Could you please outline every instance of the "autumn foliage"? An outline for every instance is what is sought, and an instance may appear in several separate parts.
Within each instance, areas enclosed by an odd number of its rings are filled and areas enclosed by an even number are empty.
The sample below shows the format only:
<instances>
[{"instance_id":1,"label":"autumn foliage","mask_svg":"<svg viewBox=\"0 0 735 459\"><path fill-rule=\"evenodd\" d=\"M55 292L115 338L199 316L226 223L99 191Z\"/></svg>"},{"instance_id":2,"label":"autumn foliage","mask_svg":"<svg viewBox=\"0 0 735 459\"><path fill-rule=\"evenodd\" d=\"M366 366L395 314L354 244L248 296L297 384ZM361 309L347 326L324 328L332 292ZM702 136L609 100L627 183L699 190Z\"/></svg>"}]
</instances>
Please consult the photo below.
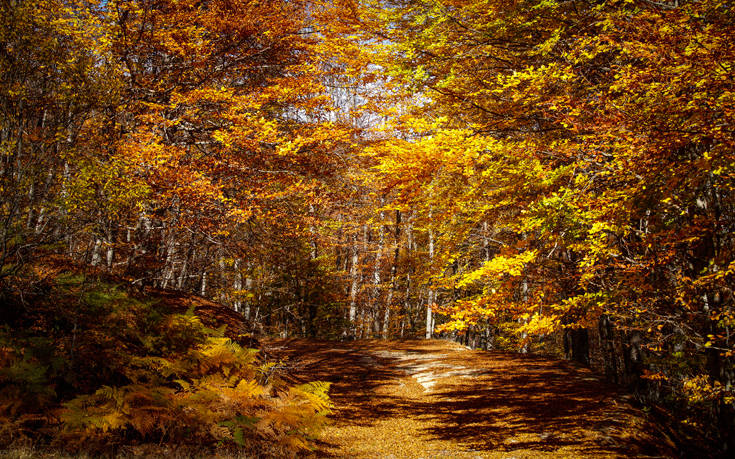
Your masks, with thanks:
<instances>
[{"instance_id":1,"label":"autumn foliage","mask_svg":"<svg viewBox=\"0 0 735 459\"><path fill-rule=\"evenodd\" d=\"M727 434L735 427L733 351L735 261L733 220L735 15L728 1L656 2L647 0L571 1L544 0L250 1L137 0L133 1L15 0L0 4L0 265L0 286L7 298L26 298L38 286L29 268L52 252L115 276L141 292L152 287L196 294L232 307L254 333L334 338L444 336L476 346L562 355L595 368L634 391L644 402L674 410L686 425L710 435L720 449L735 448ZM214 386L235 395L252 390L226 378L214 382L201 366L208 340L145 362L115 390L87 387L87 396L67 408L98 420L95 428L122 429L143 437L162 433L176 403L210 396ZM156 428L110 410L129 405L151 407L160 400L166 407ZM221 427L212 438L234 438L237 427L203 408L200 416ZM247 366L250 357L223 341L217 343ZM176 386L173 368L194 378ZM167 376L156 382L150 378L154 367ZM21 359L16 342L7 359Z\"/></svg>"},{"instance_id":2,"label":"autumn foliage","mask_svg":"<svg viewBox=\"0 0 735 459\"><path fill-rule=\"evenodd\" d=\"M437 329L469 339L495 339L495 345L554 352L560 340L568 356L585 364L593 363L614 380L634 387L643 400L693 408L688 423L715 423L730 449L733 424L733 255L733 95L732 71L735 57L732 5L718 1L688 2L683 5L640 1L580 2L449 2L400 2L393 8L372 7L368 15L391 31L383 60L390 74L424 95L419 103L406 103L409 115L395 120L388 130L403 132L402 138L389 138L375 149L385 193L393 197L396 206L413 210L437 236L437 252L428 268L439 291L437 307L447 318Z\"/></svg>"},{"instance_id":3,"label":"autumn foliage","mask_svg":"<svg viewBox=\"0 0 735 459\"><path fill-rule=\"evenodd\" d=\"M68 452L80 451L106 453L133 446L153 454L163 454L162 445L203 453L216 446L257 454L286 457L307 449L332 406L327 395L329 383L286 384L277 361L260 358L257 350L246 347L251 337L228 330L224 324L216 329L205 326L203 321L219 325L228 314L223 306L212 307L202 300L187 309L154 294L139 298L107 280L59 270L41 279L44 290L30 297L31 305L22 313L7 317L0 334L2 352L0 434L3 445L42 441ZM17 306L18 298L5 298L9 307Z\"/></svg>"}]
</instances>

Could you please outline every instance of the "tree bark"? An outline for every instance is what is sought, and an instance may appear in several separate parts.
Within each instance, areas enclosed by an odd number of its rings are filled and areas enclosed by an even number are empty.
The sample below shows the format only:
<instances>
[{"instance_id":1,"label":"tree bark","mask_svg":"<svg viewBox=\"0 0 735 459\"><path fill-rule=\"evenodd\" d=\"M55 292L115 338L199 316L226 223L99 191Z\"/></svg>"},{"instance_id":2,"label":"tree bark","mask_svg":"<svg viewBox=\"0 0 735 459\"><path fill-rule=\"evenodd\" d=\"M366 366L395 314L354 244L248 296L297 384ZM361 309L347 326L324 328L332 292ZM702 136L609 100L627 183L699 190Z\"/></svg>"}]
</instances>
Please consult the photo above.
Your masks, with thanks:
<instances>
[{"instance_id":1,"label":"tree bark","mask_svg":"<svg viewBox=\"0 0 735 459\"><path fill-rule=\"evenodd\" d=\"M615 335L613 326L609 316L606 313L600 316L598 323L600 346L603 357L603 363L607 379L616 383L619 383L619 377L617 365L617 354L616 354L614 337Z\"/></svg>"},{"instance_id":2,"label":"tree bark","mask_svg":"<svg viewBox=\"0 0 735 459\"><path fill-rule=\"evenodd\" d=\"M431 283L431 278L429 281L429 286L426 311L426 330L425 339L431 339L433 335L434 324L434 320L432 307L435 301L435 293ZM428 232L429 244L429 271L433 270L434 250L434 234L430 222L429 224ZM432 219L432 212L430 209L429 214L429 223Z\"/></svg>"},{"instance_id":3,"label":"tree bark","mask_svg":"<svg viewBox=\"0 0 735 459\"><path fill-rule=\"evenodd\" d=\"M233 302L233 309L237 312L241 312L242 308L242 302L241 298L242 290L242 274L240 270L240 265L241 261L239 258L235 259L233 268L234 270L233 295L235 299Z\"/></svg>"},{"instance_id":4,"label":"tree bark","mask_svg":"<svg viewBox=\"0 0 735 459\"><path fill-rule=\"evenodd\" d=\"M385 216L383 211L381 209L380 216L380 222L378 226L378 244L375 261L373 275L373 292L371 296L371 306L370 310L373 317L373 331L377 334L380 329L378 312L380 303L381 291L380 292L381 276L381 267L383 253L385 242L385 233L383 224ZM381 204L383 204L385 200L381 199Z\"/></svg>"},{"instance_id":5,"label":"tree bark","mask_svg":"<svg viewBox=\"0 0 735 459\"><path fill-rule=\"evenodd\" d=\"M382 335L383 339L387 339L389 331L390 318L390 314L393 298L397 287L396 282L397 273L400 251L400 231L401 215L400 210L395 210L394 249L394 255L390 273L390 287L384 310L383 326Z\"/></svg>"},{"instance_id":6,"label":"tree bark","mask_svg":"<svg viewBox=\"0 0 735 459\"><path fill-rule=\"evenodd\" d=\"M357 234L353 235L350 272L349 275L351 280L350 295L350 307L349 312L350 334L354 339L356 332L357 297L359 285L358 267L359 257L359 252L357 244Z\"/></svg>"}]
</instances>

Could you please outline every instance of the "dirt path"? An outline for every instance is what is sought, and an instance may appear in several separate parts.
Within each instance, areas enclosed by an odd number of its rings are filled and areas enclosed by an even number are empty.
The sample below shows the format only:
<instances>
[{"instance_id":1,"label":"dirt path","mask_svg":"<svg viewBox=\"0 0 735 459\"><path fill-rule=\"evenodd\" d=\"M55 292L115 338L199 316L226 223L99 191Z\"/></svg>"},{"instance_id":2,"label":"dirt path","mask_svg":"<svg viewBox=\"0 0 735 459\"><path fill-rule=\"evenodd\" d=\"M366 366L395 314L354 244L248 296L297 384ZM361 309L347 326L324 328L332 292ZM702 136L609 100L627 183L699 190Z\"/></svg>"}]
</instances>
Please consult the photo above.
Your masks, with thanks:
<instances>
[{"instance_id":1,"label":"dirt path","mask_svg":"<svg viewBox=\"0 0 735 459\"><path fill-rule=\"evenodd\" d=\"M269 347L290 362L298 379L332 381L331 394L336 407L332 423L324 433L317 456L368 458L503 458L570 457L672 457L672 448L615 387L603 383L590 372L567 362L536 357L468 350L454 343L439 341L411 341L399 342L363 341L344 343L290 340L269 342Z\"/></svg>"}]
</instances>

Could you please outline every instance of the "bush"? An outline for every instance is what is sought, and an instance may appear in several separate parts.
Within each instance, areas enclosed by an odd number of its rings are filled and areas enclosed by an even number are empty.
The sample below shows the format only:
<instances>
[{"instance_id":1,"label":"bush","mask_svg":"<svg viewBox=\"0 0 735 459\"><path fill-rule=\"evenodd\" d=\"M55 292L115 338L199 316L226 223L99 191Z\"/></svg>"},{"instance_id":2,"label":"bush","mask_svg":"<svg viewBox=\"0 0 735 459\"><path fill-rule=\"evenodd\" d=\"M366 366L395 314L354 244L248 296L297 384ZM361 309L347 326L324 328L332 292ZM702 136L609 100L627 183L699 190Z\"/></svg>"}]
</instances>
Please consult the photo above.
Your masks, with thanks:
<instances>
[{"instance_id":1,"label":"bush","mask_svg":"<svg viewBox=\"0 0 735 459\"><path fill-rule=\"evenodd\" d=\"M50 292L26 303L23 315L0 329L0 445L5 446L24 441L60 447L73 452L105 453L121 446L150 444L215 448L235 448L247 454L288 456L307 449L329 411L328 383L313 383L290 387L271 377L273 363L260 361L256 349L248 349L224 335L224 327L216 329L205 327L192 308L182 314L156 302L154 298L136 299L117 286L73 275L59 277Z\"/></svg>"}]
</instances>

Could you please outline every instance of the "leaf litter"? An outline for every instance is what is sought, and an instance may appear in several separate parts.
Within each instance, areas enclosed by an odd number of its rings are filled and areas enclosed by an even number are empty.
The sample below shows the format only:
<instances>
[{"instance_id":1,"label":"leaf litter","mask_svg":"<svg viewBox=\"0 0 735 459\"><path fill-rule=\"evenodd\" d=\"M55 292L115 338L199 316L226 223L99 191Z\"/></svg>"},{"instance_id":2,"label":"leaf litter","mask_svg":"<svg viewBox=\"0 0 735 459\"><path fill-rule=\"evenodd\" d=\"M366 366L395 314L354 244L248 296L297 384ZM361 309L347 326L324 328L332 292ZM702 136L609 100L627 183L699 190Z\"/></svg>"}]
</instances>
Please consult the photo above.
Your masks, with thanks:
<instances>
[{"instance_id":1,"label":"leaf litter","mask_svg":"<svg viewBox=\"0 0 735 459\"><path fill-rule=\"evenodd\" d=\"M330 394L335 405L331 423L322 434L313 457L366 458L473 458L612 457L676 457L674 445L643 413L632 405L632 398L613 385L603 382L587 369L565 361L530 355L470 350L456 343L437 340L332 342L294 339L267 342L276 354L292 364L292 378L299 380L321 380L333 382Z\"/></svg>"}]
</instances>

